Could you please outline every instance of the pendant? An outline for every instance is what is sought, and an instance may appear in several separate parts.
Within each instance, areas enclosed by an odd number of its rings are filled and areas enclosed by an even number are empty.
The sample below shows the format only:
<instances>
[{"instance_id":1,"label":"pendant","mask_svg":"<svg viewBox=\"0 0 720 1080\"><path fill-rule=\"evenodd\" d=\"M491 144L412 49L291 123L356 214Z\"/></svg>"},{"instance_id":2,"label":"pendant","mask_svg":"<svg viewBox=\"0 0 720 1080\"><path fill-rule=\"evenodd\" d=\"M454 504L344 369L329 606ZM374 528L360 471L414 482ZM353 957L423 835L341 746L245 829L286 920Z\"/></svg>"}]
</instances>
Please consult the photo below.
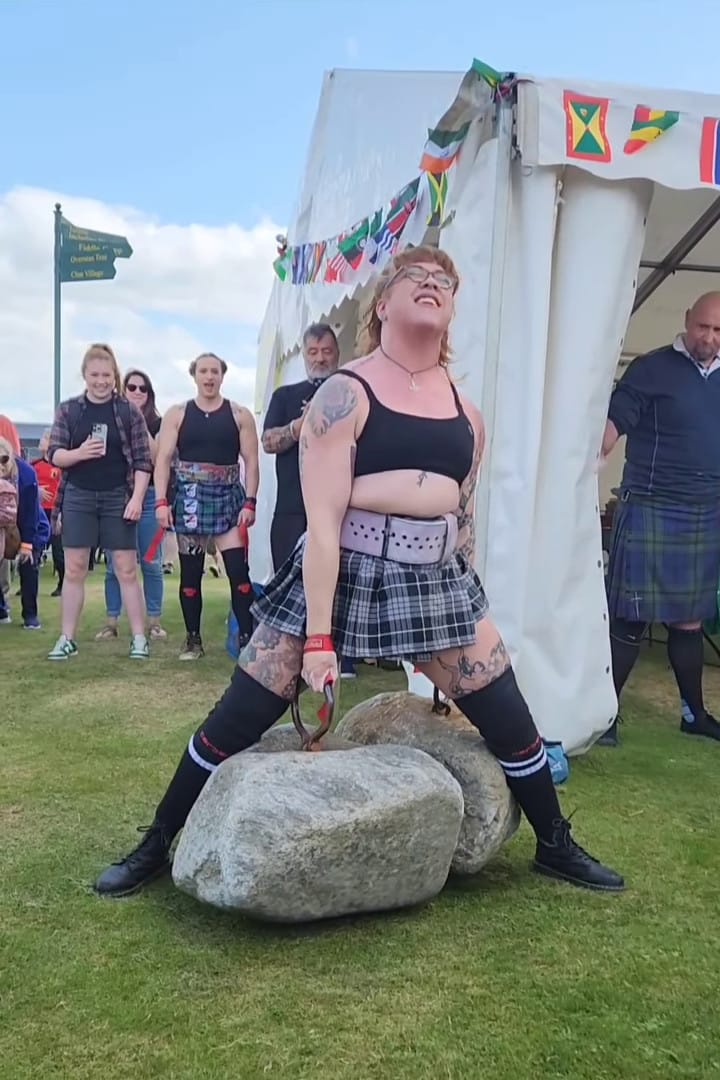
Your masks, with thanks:
<instances>
[{"instance_id":1,"label":"pendant","mask_svg":"<svg viewBox=\"0 0 720 1080\"><path fill-rule=\"evenodd\" d=\"M410 379L409 386L410 390L415 392L419 391L420 387L416 383L414 378L414 374L410 373Z\"/></svg>"}]
</instances>

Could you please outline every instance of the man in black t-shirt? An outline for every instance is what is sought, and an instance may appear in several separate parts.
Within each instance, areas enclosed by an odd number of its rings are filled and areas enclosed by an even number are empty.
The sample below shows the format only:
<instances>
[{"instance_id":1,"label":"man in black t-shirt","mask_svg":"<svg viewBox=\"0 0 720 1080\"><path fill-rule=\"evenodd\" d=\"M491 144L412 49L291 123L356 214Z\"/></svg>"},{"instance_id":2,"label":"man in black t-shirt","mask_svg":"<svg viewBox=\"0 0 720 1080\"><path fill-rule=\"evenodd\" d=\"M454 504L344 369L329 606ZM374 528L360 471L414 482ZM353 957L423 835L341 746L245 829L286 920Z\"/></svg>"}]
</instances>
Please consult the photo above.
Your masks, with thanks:
<instances>
[{"instance_id":1,"label":"man in black t-shirt","mask_svg":"<svg viewBox=\"0 0 720 1080\"><path fill-rule=\"evenodd\" d=\"M271 528L271 548L273 567L275 572L290 555L306 528L306 517L300 482L298 456L298 444L302 419L309 402L318 388L327 377L337 370L339 361L339 346L334 332L328 324L312 324L305 332L303 339L303 353L307 375L307 380L275 389L271 398L264 421L262 445L266 453L276 455L277 494Z\"/></svg>"}]
</instances>

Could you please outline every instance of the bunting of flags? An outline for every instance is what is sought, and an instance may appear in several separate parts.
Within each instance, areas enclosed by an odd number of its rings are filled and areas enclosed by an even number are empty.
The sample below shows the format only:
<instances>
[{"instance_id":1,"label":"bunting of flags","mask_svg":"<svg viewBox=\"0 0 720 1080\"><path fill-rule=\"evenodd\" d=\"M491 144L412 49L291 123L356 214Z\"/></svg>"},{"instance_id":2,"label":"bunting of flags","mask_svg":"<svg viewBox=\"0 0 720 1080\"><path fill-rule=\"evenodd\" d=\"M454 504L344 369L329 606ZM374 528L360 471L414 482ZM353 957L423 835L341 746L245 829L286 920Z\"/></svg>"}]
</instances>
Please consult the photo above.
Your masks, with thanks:
<instances>
[{"instance_id":1,"label":"bunting of flags","mask_svg":"<svg viewBox=\"0 0 720 1080\"><path fill-rule=\"evenodd\" d=\"M678 122L680 113L676 111L658 110L652 110L644 106L636 106L633 121L629 135L624 147L625 154L631 154L636 153L658 138Z\"/></svg>"},{"instance_id":2,"label":"bunting of flags","mask_svg":"<svg viewBox=\"0 0 720 1080\"><path fill-rule=\"evenodd\" d=\"M716 118L706 117L703 121L700 156L700 178L701 182L714 185L720 185L720 120Z\"/></svg>"},{"instance_id":3,"label":"bunting of flags","mask_svg":"<svg viewBox=\"0 0 720 1080\"><path fill-rule=\"evenodd\" d=\"M606 120L609 107L609 99L590 97L566 90L563 95L563 104L566 117L566 153L569 158L607 163L611 161L611 148L606 132Z\"/></svg>"},{"instance_id":4,"label":"bunting of flags","mask_svg":"<svg viewBox=\"0 0 720 1080\"><path fill-rule=\"evenodd\" d=\"M384 206L339 235L329 239L292 246L282 237L278 238L278 255L272 265L280 281L298 285L318 283L347 283L359 278L369 266L379 270L394 254L413 215L426 212L425 225L441 227L444 223L449 189L449 174L457 161L473 121L513 84L513 79L476 60L464 77L455 100L435 128L429 131L420 162L420 175L410 182Z\"/></svg>"}]
</instances>

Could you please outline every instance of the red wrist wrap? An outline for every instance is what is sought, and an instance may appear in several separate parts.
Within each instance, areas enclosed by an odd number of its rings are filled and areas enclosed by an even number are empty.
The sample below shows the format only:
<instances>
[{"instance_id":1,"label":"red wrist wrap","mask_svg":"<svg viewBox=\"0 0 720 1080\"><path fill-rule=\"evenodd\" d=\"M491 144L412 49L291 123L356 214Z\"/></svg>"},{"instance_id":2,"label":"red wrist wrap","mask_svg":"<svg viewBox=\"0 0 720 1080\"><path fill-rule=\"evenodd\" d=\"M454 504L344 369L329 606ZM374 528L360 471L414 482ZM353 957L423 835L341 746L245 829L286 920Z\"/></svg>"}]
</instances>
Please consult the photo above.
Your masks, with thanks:
<instances>
[{"instance_id":1,"label":"red wrist wrap","mask_svg":"<svg viewBox=\"0 0 720 1080\"><path fill-rule=\"evenodd\" d=\"M334 652L334 645L330 635L312 635L307 638L304 647L304 653L323 652Z\"/></svg>"}]
</instances>

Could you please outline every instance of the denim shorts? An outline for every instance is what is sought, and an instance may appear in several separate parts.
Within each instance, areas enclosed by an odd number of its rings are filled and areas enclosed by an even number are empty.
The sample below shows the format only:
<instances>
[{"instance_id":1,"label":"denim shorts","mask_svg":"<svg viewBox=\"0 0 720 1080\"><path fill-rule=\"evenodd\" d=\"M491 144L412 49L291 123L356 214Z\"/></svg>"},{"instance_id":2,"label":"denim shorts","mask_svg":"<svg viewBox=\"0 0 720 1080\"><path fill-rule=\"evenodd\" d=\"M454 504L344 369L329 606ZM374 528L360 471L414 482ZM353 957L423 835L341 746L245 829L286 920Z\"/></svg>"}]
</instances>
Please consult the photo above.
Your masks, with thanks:
<instances>
[{"instance_id":1,"label":"denim shorts","mask_svg":"<svg viewBox=\"0 0 720 1080\"><path fill-rule=\"evenodd\" d=\"M64 492L61 512L62 516L61 534L64 548L101 548L106 551L135 550L137 545L137 523L125 521L123 515L128 498L125 486L105 491L91 491L75 487L68 482Z\"/></svg>"}]
</instances>

